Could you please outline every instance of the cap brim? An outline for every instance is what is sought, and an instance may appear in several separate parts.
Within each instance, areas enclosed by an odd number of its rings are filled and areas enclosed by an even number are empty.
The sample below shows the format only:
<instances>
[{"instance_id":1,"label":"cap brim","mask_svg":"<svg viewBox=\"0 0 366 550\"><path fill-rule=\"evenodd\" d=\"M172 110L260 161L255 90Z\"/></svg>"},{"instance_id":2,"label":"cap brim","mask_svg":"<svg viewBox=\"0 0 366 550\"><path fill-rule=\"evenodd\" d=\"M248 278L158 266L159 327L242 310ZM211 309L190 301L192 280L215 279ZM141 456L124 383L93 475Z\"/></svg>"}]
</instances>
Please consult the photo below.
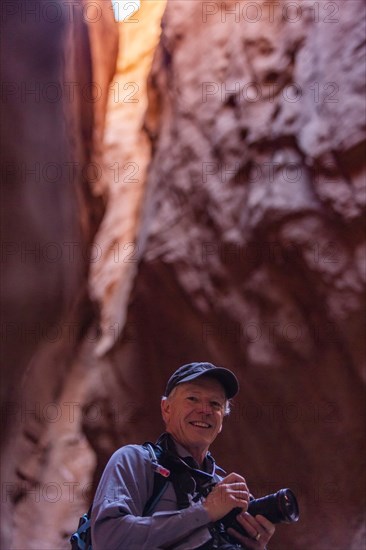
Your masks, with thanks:
<instances>
[{"instance_id":1,"label":"cap brim","mask_svg":"<svg viewBox=\"0 0 366 550\"><path fill-rule=\"evenodd\" d=\"M238 393L239 389L239 384L237 379L235 375L229 370L222 367L215 367L215 368L201 372L192 374L179 381L176 385L194 380L201 377L210 377L214 378L219 381L224 388L227 398L230 399L234 397Z\"/></svg>"}]
</instances>

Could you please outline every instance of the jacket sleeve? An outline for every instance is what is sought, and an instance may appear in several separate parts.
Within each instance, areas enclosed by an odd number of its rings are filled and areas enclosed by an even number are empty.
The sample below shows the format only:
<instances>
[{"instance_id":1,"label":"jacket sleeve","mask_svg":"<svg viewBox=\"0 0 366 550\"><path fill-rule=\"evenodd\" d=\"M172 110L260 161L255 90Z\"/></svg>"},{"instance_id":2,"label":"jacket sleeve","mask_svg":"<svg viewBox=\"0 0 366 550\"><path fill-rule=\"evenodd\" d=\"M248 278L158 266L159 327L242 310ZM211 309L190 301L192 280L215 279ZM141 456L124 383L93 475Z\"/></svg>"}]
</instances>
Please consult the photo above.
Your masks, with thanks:
<instances>
[{"instance_id":1,"label":"jacket sleeve","mask_svg":"<svg viewBox=\"0 0 366 550\"><path fill-rule=\"evenodd\" d=\"M152 550L169 547L188 536L194 531L210 522L208 514L201 503L196 503L183 510L163 512L157 512L149 517L142 517L144 507L153 490L154 474L148 452L140 446L129 445L118 450L111 458L104 471L94 499L92 510L92 540L93 550Z\"/></svg>"}]
</instances>

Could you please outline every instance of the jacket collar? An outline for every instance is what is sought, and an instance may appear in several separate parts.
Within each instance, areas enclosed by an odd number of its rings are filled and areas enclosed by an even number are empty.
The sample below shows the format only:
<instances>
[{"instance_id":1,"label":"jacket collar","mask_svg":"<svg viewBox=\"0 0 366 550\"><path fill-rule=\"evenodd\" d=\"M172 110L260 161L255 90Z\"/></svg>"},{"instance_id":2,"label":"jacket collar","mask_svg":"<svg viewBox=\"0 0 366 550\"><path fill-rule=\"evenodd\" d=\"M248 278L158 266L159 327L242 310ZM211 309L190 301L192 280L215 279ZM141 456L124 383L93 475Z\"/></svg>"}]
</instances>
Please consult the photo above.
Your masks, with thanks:
<instances>
[{"instance_id":1,"label":"jacket collar","mask_svg":"<svg viewBox=\"0 0 366 550\"><path fill-rule=\"evenodd\" d=\"M226 471L217 465L213 457L209 451L207 452L204 460L203 467L198 464L187 449L186 449L168 433L164 432L158 439L157 444L161 445L162 447L180 458L183 463L191 470L214 477L216 473L219 475L226 475Z\"/></svg>"}]
</instances>

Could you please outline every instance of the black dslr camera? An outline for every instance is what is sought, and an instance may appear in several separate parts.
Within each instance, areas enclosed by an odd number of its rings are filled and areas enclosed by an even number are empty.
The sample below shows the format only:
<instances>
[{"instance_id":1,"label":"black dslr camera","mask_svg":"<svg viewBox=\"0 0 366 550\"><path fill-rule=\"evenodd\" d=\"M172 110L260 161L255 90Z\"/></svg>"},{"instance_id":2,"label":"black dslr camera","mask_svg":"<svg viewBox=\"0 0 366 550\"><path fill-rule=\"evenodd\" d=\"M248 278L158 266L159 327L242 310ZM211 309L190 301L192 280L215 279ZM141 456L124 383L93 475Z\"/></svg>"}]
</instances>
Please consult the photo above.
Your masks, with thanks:
<instances>
[{"instance_id":1,"label":"black dslr camera","mask_svg":"<svg viewBox=\"0 0 366 550\"><path fill-rule=\"evenodd\" d=\"M251 500L248 507L248 512L253 516L260 514L273 523L292 523L298 521L299 517L299 507L294 493L289 488L281 489L277 492L260 498ZM237 515L242 512L242 508L235 508L217 523L221 533L225 532L225 538L232 543L236 541L226 533L227 528L231 527L243 535L248 535L244 528L240 525L236 519Z\"/></svg>"}]
</instances>

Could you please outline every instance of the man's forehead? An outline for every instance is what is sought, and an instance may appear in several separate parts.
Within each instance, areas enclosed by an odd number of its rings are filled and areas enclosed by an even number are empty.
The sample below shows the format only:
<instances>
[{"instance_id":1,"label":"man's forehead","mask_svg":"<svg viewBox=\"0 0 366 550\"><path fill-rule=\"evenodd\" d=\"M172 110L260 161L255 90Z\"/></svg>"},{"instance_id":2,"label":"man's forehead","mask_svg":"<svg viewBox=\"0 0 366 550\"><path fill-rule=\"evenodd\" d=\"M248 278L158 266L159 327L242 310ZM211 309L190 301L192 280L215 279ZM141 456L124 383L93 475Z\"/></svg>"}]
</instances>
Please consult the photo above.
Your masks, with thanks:
<instances>
[{"instance_id":1,"label":"man's forehead","mask_svg":"<svg viewBox=\"0 0 366 550\"><path fill-rule=\"evenodd\" d=\"M227 397L226 396L224 387L220 384L221 383L212 377L206 376L188 382L184 382L176 386L178 390L179 387L183 391L199 391L206 390L210 392L210 393L214 393L218 395L223 398Z\"/></svg>"}]
</instances>

